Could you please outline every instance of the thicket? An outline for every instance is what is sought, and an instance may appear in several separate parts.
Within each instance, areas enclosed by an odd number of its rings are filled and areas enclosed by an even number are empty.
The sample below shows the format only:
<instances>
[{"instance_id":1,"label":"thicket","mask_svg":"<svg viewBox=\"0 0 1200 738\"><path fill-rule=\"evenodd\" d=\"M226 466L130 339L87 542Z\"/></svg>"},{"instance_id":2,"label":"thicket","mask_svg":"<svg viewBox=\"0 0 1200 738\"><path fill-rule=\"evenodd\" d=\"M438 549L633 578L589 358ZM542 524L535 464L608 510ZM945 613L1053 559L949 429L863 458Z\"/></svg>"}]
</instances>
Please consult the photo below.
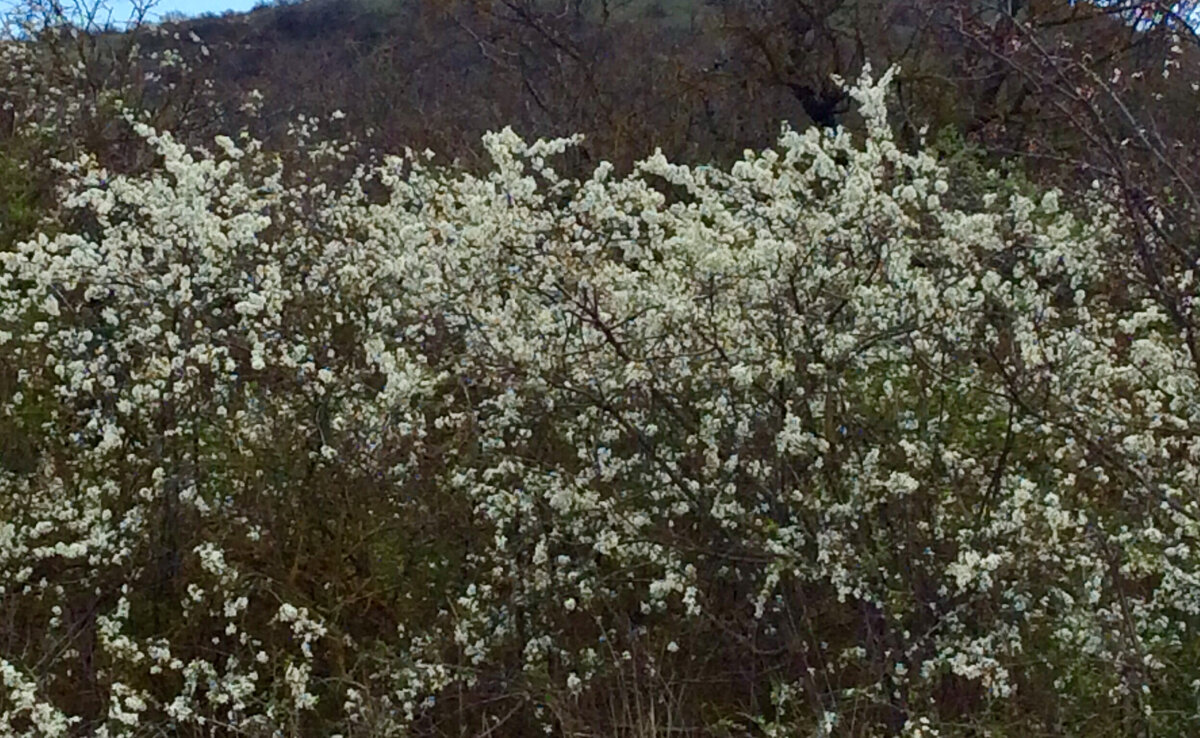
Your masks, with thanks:
<instances>
[{"instance_id":1,"label":"thicket","mask_svg":"<svg viewBox=\"0 0 1200 738\"><path fill-rule=\"evenodd\" d=\"M414 144L393 155L369 111L283 110L282 91L234 91L218 46L183 26L139 26L124 36L71 28L61 5L28 2L24 36L0 43L0 239L0 735L343 735L783 736L1194 735L1200 722L1200 368L1195 319L1197 209L1189 116L1197 97L1190 36L1170 15L1132 31L1100 11L1019 3L795 3L706 5L705 33L725 40L738 81L786 95L814 125L777 127L773 145L742 151L740 134L712 133L690 166L676 162L695 128L663 128L665 152L635 153L656 141L652 115L600 137L527 139L499 124L474 154L452 142L469 129L435 128L458 162ZM518 1L406 8L458 28L541 99L598 126L618 125L620 92L636 78L671 89L661 68L591 66L578 43L607 44L624 5L574 3L566 11ZM662 6L658 33L685 33L677 8ZM263 16L329 11L320 2Z\"/></svg>"}]
</instances>

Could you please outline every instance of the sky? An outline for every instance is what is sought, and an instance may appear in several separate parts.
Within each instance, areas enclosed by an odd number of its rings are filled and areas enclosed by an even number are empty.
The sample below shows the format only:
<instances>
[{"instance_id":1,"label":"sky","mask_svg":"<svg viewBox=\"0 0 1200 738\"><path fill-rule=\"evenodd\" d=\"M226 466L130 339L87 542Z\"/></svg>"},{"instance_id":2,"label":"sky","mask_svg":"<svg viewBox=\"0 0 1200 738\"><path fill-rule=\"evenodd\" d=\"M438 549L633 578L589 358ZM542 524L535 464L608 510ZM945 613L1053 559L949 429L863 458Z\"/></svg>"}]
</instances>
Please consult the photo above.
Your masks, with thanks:
<instances>
[{"instance_id":1,"label":"sky","mask_svg":"<svg viewBox=\"0 0 1200 738\"><path fill-rule=\"evenodd\" d=\"M1148 24L1152 24L1156 18L1160 18L1161 14L1156 13L1156 2L1139 2L1135 0L1090 0L1096 5L1103 7L1128 8L1123 14L1132 23L1139 27L1144 27ZM1181 0L1170 4L1171 11L1193 28L1200 28L1200 0ZM1075 4L1078 0L1070 0L1071 4Z\"/></svg>"},{"instance_id":2,"label":"sky","mask_svg":"<svg viewBox=\"0 0 1200 738\"><path fill-rule=\"evenodd\" d=\"M152 11L152 15L170 12L179 12L191 17L210 12L218 14L231 10L242 12L250 10L263 0L158 0ZM108 0L108 4L113 8L113 20L123 20L129 17L132 4L129 0Z\"/></svg>"},{"instance_id":3,"label":"sky","mask_svg":"<svg viewBox=\"0 0 1200 738\"><path fill-rule=\"evenodd\" d=\"M150 4L151 8L147 21L157 22L164 13L175 12L191 17L211 12L218 14L231 10L241 12L249 11L259 4L268 3L272 0L58 0L68 9L81 6L92 7L98 4L102 7L102 12L98 14L97 20L102 24L107 18L117 25L121 25L130 20L135 6ZM26 4L20 0L0 0L0 12L10 12Z\"/></svg>"}]
</instances>

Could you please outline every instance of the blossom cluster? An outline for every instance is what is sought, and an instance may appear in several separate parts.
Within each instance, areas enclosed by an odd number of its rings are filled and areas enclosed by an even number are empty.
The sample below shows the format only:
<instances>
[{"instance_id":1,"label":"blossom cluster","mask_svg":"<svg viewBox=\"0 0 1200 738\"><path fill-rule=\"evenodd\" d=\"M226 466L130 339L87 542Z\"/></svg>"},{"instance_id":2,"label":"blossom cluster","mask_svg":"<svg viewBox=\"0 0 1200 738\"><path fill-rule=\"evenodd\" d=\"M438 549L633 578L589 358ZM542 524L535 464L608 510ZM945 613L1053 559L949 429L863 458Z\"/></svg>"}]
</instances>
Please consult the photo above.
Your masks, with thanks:
<instances>
[{"instance_id":1,"label":"blossom cluster","mask_svg":"<svg viewBox=\"0 0 1200 738\"><path fill-rule=\"evenodd\" d=\"M402 735L414 727L474 714L471 730L517 718L565 733L589 704L617 735L635 718L610 704L623 689L662 690L664 708L695 722L754 714L768 734L833 734L856 721L881 734L936 735L944 722L1080 720L1107 708L1167 732L1198 718L1200 625L1200 366L1180 325L1128 271L1120 212L1099 187L1078 207L1000 181L980 202L948 207L954 183L932 155L898 148L885 115L889 74L852 85L866 133L783 130L776 148L747 154L727 170L679 165L654 154L622 178L602 163L586 181L562 178L549 162L579 139L525 142L509 129L485 137L494 167L481 177L437 166L427 153L388 157L336 185L285 167L248 136L193 150L142 123L130 123L158 162L143 175L111 175L89 156L64 164L63 226L0 253L0 729L21 735L184 733ZM1164 276L1194 292L1194 273ZM691 674L718 686L682 689Z\"/></svg>"}]
</instances>

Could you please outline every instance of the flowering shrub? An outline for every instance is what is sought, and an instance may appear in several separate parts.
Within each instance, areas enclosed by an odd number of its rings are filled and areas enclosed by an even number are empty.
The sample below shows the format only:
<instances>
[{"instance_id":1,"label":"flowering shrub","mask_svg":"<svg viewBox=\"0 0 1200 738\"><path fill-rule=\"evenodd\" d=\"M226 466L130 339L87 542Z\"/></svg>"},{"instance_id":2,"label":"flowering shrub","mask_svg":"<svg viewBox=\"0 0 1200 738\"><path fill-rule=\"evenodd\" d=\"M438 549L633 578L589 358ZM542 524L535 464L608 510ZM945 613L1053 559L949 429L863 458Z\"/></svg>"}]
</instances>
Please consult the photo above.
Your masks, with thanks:
<instances>
[{"instance_id":1,"label":"flowering shrub","mask_svg":"<svg viewBox=\"0 0 1200 738\"><path fill-rule=\"evenodd\" d=\"M868 133L783 130L776 150L751 153L727 171L647 159L620 180L603 163L586 182L562 179L548 163L577 139L525 143L508 129L485 138L495 167L483 178L434 167L426 154L389 158L335 187L284 169L254 141L217 138L213 151L191 150L143 124L131 124L160 162L141 176L110 176L88 156L69 164L60 233L37 236L0 255L0 724L12 735L402 735L411 733L652 735L661 732L928 736L988 727L1186 733L1199 717L1200 649L1198 367L1186 337L1126 269L1119 212L1098 189L1074 215L1053 190L1032 198L1002 184L963 210L942 205L954 184L931 155L895 147L884 110L889 75L851 86ZM1192 272L1167 277L1194 291Z\"/></svg>"},{"instance_id":2,"label":"flowering shrub","mask_svg":"<svg viewBox=\"0 0 1200 738\"><path fill-rule=\"evenodd\" d=\"M58 207L53 195L54 159L74 159L86 152L111 169L125 173L140 171L147 163L123 119L133 111L142 119L170 129L177 138L208 141L229 119L232 112L217 98L212 79L207 78L214 62L208 46L192 32L184 36L161 27L141 23L136 12L126 34L103 33L102 23L112 9L100 0L63 3L56 0L24 0L0 11L0 202L0 242L6 246L35 232L40 218ZM257 113L257 100L251 93L246 99L240 116L251 117Z\"/></svg>"}]
</instances>

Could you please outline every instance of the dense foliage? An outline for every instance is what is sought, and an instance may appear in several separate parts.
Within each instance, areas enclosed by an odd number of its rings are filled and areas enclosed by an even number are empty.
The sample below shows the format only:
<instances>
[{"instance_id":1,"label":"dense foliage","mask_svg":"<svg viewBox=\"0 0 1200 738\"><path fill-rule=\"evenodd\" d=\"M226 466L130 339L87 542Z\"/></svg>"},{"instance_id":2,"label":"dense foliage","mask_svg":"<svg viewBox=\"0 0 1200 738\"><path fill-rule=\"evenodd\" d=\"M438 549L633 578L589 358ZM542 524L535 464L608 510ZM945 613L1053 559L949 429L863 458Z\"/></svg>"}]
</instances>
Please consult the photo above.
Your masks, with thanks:
<instances>
[{"instance_id":1,"label":"dense foliage","mask_svg":"<svg viewBox=\"0 0 1200 738\"><path fill-rule=\"evenodd\" d=\"M142 25L123 35L72 28L58 0L28 0L22 38L0 41L0 736L674 736L1194 735L1200 727L1200 329L1195 311L1200 223L1193 49L1168 13L1144 34L1067 3L954 0L730 0L706 5L688 31L679 5L575 1L558 12L540 0L360 4L342 19L324 2L262 10L241 26ZM337 47L342 25L369 34L367 61L298 64L286 34L302 36L313 59ZM233 89L264 18L274 27L265 94ZM587 130L588 138L527 139L486 116L510 117L525 130ZM781 129L773 147L751 145L790 114L779 92L815 124ZM419 59L407 84L392 90L397 59ZM465 67L456 96L433 92L458 65ZM873 80L868 60L904 61ZM495 67L474 67L462 44ZM322 37L308 17L332 19Z\"/></svg>"},{"instance_id":2,"label":"dense foliage","mask_svg":"<svg viewBox=\"0 0 1200 738\"><path fill-rule=\"evenodd\" d=\"M1123 220L1103 189L1087 194L1087 218L1067 213L1054 190L1032 197L998 179L980 201L948 208L946 173L930 155L898 150L885 118L886 78L851 88L868 123L867 136L785 131L775 149L748 155L730 169L690 168L653 156L619 179L603 164L585 181L561 179L547 161L573 141L523 142L508 130L486 138L495 166L483 177L433 167L423 154L389 159L334 187L282 169L252 141L218 138L213 151L190 150L142 123L131 124L158 158L144 175L110 175L86 157L72 164L61 233L33 237L0 256L0 393L5 470L0 479L0 654L5 690L0 721L16 734L403 734L414 731L653 735L662 731L936 735L981 728L1187 734L1198 719L1197 363L1163 311L1121 262ZM314 169L338 151L318 144L307 154Z\"/></svg>"}]
</instances>

